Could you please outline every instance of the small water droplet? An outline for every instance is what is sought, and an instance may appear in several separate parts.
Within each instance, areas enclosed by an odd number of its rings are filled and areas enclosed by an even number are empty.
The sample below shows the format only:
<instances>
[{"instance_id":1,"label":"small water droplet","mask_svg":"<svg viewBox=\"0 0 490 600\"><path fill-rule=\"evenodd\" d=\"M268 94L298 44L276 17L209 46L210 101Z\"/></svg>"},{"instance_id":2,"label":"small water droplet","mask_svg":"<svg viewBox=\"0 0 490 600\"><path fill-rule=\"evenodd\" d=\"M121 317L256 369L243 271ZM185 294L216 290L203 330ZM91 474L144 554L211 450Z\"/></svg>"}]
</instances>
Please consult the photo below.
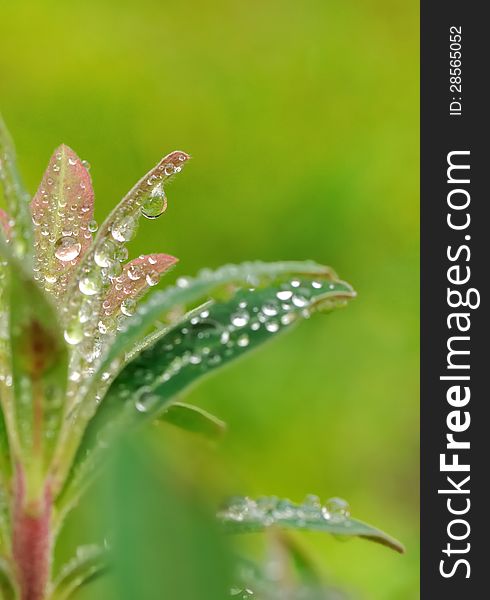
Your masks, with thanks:
<instances>
[{"instance_id":1,"label":"small water droplet","mask_svg":"<svg viewBox=\"0 0 490 600\"><path fill-rule=\"evenodd\" d=\"M242 327L246 326L250 319L250 316L248 312L244 310L240 310L231 315L231 322L234 326L239 328Z\"/></svg>"},{"instance_id":2,"label":"small water droplet","mask_svg":"<svg viewBox=\"0 0 490 600\"><path fill-rule=\"evenodd\" d=\"M133 281L136 281L140 279L142 275L142 271L140 267L137 265L130 265L127 269L127 274L129 279Z\"/></svg>"},{"instance_id":3,"label":"small water droplet","mask_svg":"<svg viewBox=\"0 0 490 600\"><path fill-rule=\"evenodd\" d=\"M177 279L176 283L177 287L181 288L185 288L189 287L190 283L190 281L188 278L184 277L181 277Z\"/></svg>"},{"instance_id":4,"label":"small water droplet","mask_svg":"<svg viewBox=\"0 0 490 600\"><path fill-rule=\"evenodd\" d=\"M74 238L70 236L63 236L56 241L55 246L55 255L59 260L63 262L67 262L71 261L75 259L79 256L81 249L81 244Z\"/></svg>"},{"instance_id":5,"label":"small water droplet","mask_svg":"<svg viewBox=\"0 0 490 600\"><path fill-rule=\"evenodd\" d=\"M136 301L132 298L127 298L121 303L120 308L122 313L126 316L131 316L134 314L136 306Z\"/></svg>"},{"instance_id":6,"label":"small water droplet","mask_svg":"<svg viewBox=\"0 0 490 600\"><path fill-rule=\"evenodd\" d=\"M94 233L98 230L98 223L94 220L90 220L87 226L89 232Z\"/></svg>"},{"instance_id":7,"label":"small water droplet","mask_svg":"<svg viewBox=\"0 0 490 600\"><path fill-rule=\"evenodd\" d=\"M143 391L135 403L135 407L137 411L141 413L145 413L149 411L154 407L155 407L158 402L159 398L154 394L150 391Z\"/></svg>"},{"instance_id":8,"label":"small water droplet","mask_svg":"<svg viewBox=\"0 0 490 600\"><path fill-rule=\"evenodd\" d=\"M299 308L303 308L307 306L308 304L308 300L303 296L298 295L294 295L292 299L292 303L297 307Z\"/></svg>"},{"instance_id":9,"label":"small water droplet","mask_svg":"<svg viewBox=\"0 0 490 600\"><path fill-rule=\"evenodd\" d=\"M264 315L269 316L276 316L278 313L278 307L276 303L271 302L266 304L262 307L262 311Z\"/></svg>"},{"instance_id":10,"label":"small water droplet","mask_svg":"<svg viewBox=\"0 0 490 600\"><path fill-rule=\"evenodd\" d=\"M146 274L146 281L149 286L154 286L158 284L160 279L160 274L156 271L151 271Z\"/></svg>"},{"instance_id":11,"label":"small water droplet","mask_svg":"<svg viewBox=\"0 0 490 600\"><path fill-rule=\"evenodd\" d=\"M242 334L237 340L237 344L238 346L243 348L248 346L249 344L249 338L247 334Z\"/></svg>"},{"instance_id":12,"label":"small water droplet","mask_svg":"<svg viewBox=\"0 0 490 600\"><path fill-rule=\"evenodd\" d=\"M265 327L268 332L273 333L277 332L279 329L279 324L275 321L270 321L265 324Z\"/></svg>"}]
</instances>

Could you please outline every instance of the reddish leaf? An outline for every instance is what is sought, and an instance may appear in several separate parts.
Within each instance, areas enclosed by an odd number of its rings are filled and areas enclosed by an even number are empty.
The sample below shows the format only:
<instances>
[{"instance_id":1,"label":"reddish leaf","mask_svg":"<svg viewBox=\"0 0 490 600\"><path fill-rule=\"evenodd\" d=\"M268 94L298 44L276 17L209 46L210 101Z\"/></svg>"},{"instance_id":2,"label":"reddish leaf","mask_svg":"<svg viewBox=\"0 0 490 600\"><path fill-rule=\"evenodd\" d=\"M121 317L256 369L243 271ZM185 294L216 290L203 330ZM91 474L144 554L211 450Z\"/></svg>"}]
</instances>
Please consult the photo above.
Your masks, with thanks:
<instances>
[{"instance_id":1,"label":"reddish leaf","mask_svg":"<svg viewBox=\"0 0 490 600\"><path fill-rule=\"evenodd\" d=\"M11 236L11 230L10 219L6 212L4 210L0 209L0 227L3 229L6 239L9 240Z\"/></svg>"},{"instance_id":2,"label":"reddish leaf","mask_svg":"<svg viewBox=\"0 0 490 600\"><path fill-rule=\"evenodd\" d=\"M116 311L121 309L122 313L128 316L134 311L134 305L139 298L146 292L148 288L158 283L160 275L166 272L178 262L178 259L172 256L164 254L148 254L140 257L131 261L124 266L122 274L112 282L111 286L103 303L104 316L110 316Z\"/></svg>"},{"instance_id":3,"label":"reddish leaf","mask_svg":"<svg viewBox=\"0 0 490 600\"><path fill-rule=\"evenodd\" d=\"M92 238L88 225L93 218L93 207L94 197L90 175L80 159L68 146L62 145L53 154L38 190L31 203L32 216L34 225L35 247L35 273L37 278L49 292L58 297L64 293L70 281L76 266L90 245Z\"/></svg>"}]
</instances>

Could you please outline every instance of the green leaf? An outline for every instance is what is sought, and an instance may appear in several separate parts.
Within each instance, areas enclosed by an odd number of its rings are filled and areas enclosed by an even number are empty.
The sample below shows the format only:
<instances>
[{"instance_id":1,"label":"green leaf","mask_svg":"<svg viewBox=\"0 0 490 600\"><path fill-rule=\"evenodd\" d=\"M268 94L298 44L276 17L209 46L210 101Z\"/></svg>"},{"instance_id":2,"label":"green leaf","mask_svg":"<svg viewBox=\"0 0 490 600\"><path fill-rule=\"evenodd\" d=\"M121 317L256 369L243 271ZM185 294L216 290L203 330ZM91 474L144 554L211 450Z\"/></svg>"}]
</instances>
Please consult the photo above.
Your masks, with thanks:
<instances>
[{"instance_id":1,"label":"green leaf","mask_svg":"<svg viewBox=\"0 0 490 600\"><path fill-rule=\"evenodd\" d=\"M315 277L334 283L338 281L336 274L328 267L309 261L272 263L252 262L235 265L226 265L214 271L206 269L200 272L197 277L182 277L177 280L177 284L155 294L137 310L133 318L128 320L110 348L99 368L99 374L111 365L113 360L133 350L135 346L155 323L160 322L164 323L172 319L172 312L179 311L184 312L211 298L229 299L237 289L243 287L262 287L281 277L291 278L304 276ZM345 284L346 296L352 297L354 294L351 287Z\"/></svg>"},{"instance_id":2,"label":"green leaf","mask_svg":"<svg viewBox=\"0 0 490 600\"><path fill-rule=\"evenodd\" d=\"M262 532L271 527L309 531L320 531L343 537L359 537L373 541L386 546L400 553L404 552L404 546L395 539L378 529L355 519L351 518L349 510L336 499L327 502L326 506L322 506L315 497L310 497L302 504L295 504L288 500L280 500L274 497L267 497L261 498L256 501L245 497L240 497L232 500L218 515L226 532L231 533L249 533Z\"/></svg>"},{"instance_id":3,"label":"green leaf","mask_svg":"<svg viewBox=\"0 0 490 600\"><path fill-rule=\"evenodd\" d=\"M7 207L8 212L13 222L12 233L14 252L19 256L25 256L30 252L32 239L32 224L29 206L30 197L24 187L17 167L15 149L12 140L1 115L0 116L0 183Z\"/></svg>"},{"instance_id":4,"label":"green leaf","mask_svg":"<svg viewBox=\"0 0 490 600\"><path fill-rule=\"evenodd\" d=\"M11 565L2 557L0 557L0 598L3 600L15 600L17 597L13 582L14 580L14 576L12 572Z\"/></svg>"},{"instance_id":5,"label":"green leaf","mask_svg":"<svg viewBox=\"0 0 490 600\"><path fill-rule=\"evenodd\" d=\"M12 444L11 451L16 459L24 464L29 485L39 483L52 452L63 417L68 366L68 354L58 322L55 310L38 286L29 276L20 262L12 256L7 245L0 239L0 255L8 262L8 279L7 298L10 315L10 341L11 373L5 374L8 381L5 387L13 390L3 405L5 418Z\"/></svg>"},{"instance_id":6,"label":"green leaf","mask_svg":"<svg viewBox=\"0 0 490 600\"><path fill-rule=\"evenodd\" d=\"M226 430L226 423L208 412L196 406L179 402L175 402L159 415L158 420L164 422L169 423L184 430L201 435L210 440L220 439Z\"/></svg>"},{"instance_id":7,"label":"green leaf","mask_svg":"<svg viewBox=\"0 0 490 600\"><path fill-rule=\"evenodd\" d=\"M141 435L119 447L104 482L108 489L106 504L99 504L99 510L104 510L113 536L111 540L111 556L113 563L114 577L110 579L114 587L114 598L121 600L212 600L225 600L230 585L232 561L228 540L221 532L194 478L186 478L177 465L170 464L167 452L161 450L161 438L158 437L158 448L148 441L149 435Z\"/></svg>"},{"instance_id":8,"label":"green leaf","mask_svg":"<svg viewBox=\"0 0 490 600\"><path fill-rule=\"evenodd\" d=\"M77 548L76 556L62 567L52 586L52 590L49 595L50 600L66 600L74 595L79 589L107 572L109 568L108 561L107 550L97 545L90 545Z\"/></svg>"},{"instance_id":9,"label":"green leaf","mask_svg":"<svg viewBox=\"0 0 490 600\"><path fill-rule=\"evenodd\" d=\"M229 301L209 303L191 312L175 326L159 335L151 345L134 358L118 375L109 390L97 414L89 425L88 436L96 434L99 440L103 439L102 428L106 422L111 432L116 431L119 420L122 427L137 423L144 419L153 418L181 392L207 375L249 352L289 328L303 318L307 318L317 310L329 310L343 303L352 296L352 290L346 283L326 277L304 275L293 278L281 276L265 287L238 290Z\"/></svg>"},{"instance_id":10,"label":"green leaf","mask_svg":"<svg viewBox=\"0 0 490 600\"><path fill-rule=\"evenodd\" d=\"M90 455L95 447L105 448L114 434L147 420L151 420L181 392L207 375L249 352L317 311L327 311L341 305L354 296L353 288L335 277L331 270L309 263L280 263L275 265L251 264L240 267L227 267L217 272L202 276L188 286L172 288L159 294L161 302L155 304L152 300L144 306L149 308L140 312L140 322L150 312L154 315L163 304L168 309L175 306L175 298L201 298L204 291L225 289L222 297L229 299L209 303L190 312L178 324L151 337L151 344L133 358L117 376L97 412L90 422L77 456L75 474L70 485L83 487L85 478L92 475L99 458ZM248 287L240 290L225 288L232 280L233 273L235 282L239 281ZM132 328L130 319L127 332Z\"/></svg>"}]
</instances>

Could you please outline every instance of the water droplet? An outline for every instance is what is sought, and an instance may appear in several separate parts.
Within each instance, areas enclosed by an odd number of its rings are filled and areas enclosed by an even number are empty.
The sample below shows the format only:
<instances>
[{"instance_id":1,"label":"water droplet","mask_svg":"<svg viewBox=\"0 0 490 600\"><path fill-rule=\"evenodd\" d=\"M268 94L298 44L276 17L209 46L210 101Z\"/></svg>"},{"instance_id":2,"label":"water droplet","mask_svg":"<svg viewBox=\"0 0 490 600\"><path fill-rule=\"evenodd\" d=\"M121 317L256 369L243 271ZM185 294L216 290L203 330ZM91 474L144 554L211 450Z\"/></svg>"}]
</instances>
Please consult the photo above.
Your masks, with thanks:
<instances>
[{"instance_id":1,"label":"water droplet","mask_svg":"<svg viewBox=\"0 0 490 600\"><path fill-rule=\"evenodd\" d=\"M249 338L247 334L242 334L237 340L237 344L238 346L243 348L248 346L249 344Z\"/></svg>"},{"instance_id":2,"label":"water droplet","mask_svg":"<svg viewBox=\"0 0 490 600\"><path fill-rule=\"evenodd\" d=\"M350 517L350 507L347 501L341 498L335 497L328 499L325 503L324 509L329 513L329 517L331 521L341 522Z\"/></svg>"},{"instance_id":3,"label":"water droplet","mask_svg":"<svg viewBox=\"0 0 490 600\"><path fill-rule=\"evenodd\" d=\"M288 290L283 290L285 291L279 291L276 295L279 300L284 301L289 300L292 296L293 295L292 291Z\"/></svg>"},{"instance_id":4,"label":"water droplet","mask_svg":"<svg viewBox=\"0 0 490 600\"><path fill-rule=\"evenodd\" d=\"M142 275L142 270L140 266L132 264L127 269L127 274L129 279L133 281L136 281L140 279Z\"/></svg>"},{"instance_id":5,"label":"water droplet","mask_svg":"<svg viewBox=\"0 0 490 600\"><path fill-rule=\"evenodd\" d=\"M78 321L71 324L64 332L64 338L67 343L71 345L77 345L82 341L83 337L83 329Z\"/></svg>"},{"instance_id":6,"label":"water droplet","mask_svg":"<svg viewBox=\"0 0 490 600\"><path fill-rule=\"evenodd\" d=\"M98 230L98 223L94 220L90 220L87 226L89 232L94 233Z\"/></svg>"},{"instance_id":7,"label":"water droplet","mask_svg":"<svg viewBox=\"0 0 490 600\"><path fill-rule=\"evenodd\" d=\"M277 332L279 329L279 324L275 321L270 321L265 324L265 327L268 332L273 333Z\"/></svg>"},{"instance_id":8,"label":"water droplet","mask_svg":"<svg viewBox=\"0 0 490 600\"><path fill-rule=\"evenodd\" d=\"M113 263L116 249L115 245L109 240L104 240L96 249L94 255L94 262L100 267L105 268L109 267Z\"/></svg>"},{"instance_id":9,"label":"water droplet","mask_svg":"<svg viewBox=\"0 0 490 600\"><path fill-rule=\"evenodd\" d=\"M116 249L114 257L117 261L121 262L125 262L128 258L128 249L124 246L120 246Z\"/></svg>"},{"instance_id":10,"label":"water droplet","mask_svg":"<svg viewBox=\"0 0 490 600\"><path fill-rule=\"evenodd\" d=\"M160 183L154 187L150 195L146 198L141 207L141 214L148 219L155 219L162 215L166 211L167 201L166 196L161 183Z\"/></svg>"},{"instance_id":11,"label":"water droplet","mask_svg":"<svg viewBox=\"0 0 490 600\"><path fill-rule=\"evenodd\" d=\"M126 316L131 316L134 314L136 306L136 301L132 298L127 298L121 302L120 308L122 313Z\"/></svg>"},{"instance_id":12,"label":"water droplet","mask_svg":"<svg viewBox=\"0 0 490 600\"><path fill-rule=\"evenodd\" d=\"M149 286L154 286L158 284L160 279L160 274L156 271L151 271L146 274L146 281Z\"/></svg>"},{"instance_id":13,"label":"water droplet","mask_svg":"<svg viewBox=\"0 0 490 600\"><path fill-rule=\"evenodd\" d=\"M292 299L292 303L297 307L299 308L303 308L308 305L308 301L305 297L298 295L294 295Z\"/></svg>"},{"instance_id":14,"label":"water droplet","mask_svg":"<svg viewBox=\"0 0 490 600\"><path fill-rule=\"evenodd\" d=\"M154 407L155 407L158 402L159 398L154 394L150 391L143 391L135 403L135 407L137 411L141 413L145 413L149 411Z\"/></svg>"},{"instance_id":15,"label":"water droplet","mask_svg":"<svg viewBox=\"0 0 490 600\"><path fill-rule=\"evenodd\" d=\"M87 296L91 296L97 294L99 290L100 285L97 277L93 274L87 275L81 278L79 282L79 288L82 293Z\"/></svg>"},{"instance_id":16,"label":"water droplet","mask_svg":"<svg viewBox=\"0 0 490 600\"><path fill-rule=\"evenodd\" d=\"M81 244L74 238L70 236L63 236L56 241L55 246L55 254L56 258L63 262L67 262L71 261L75 259L79 256L81 249Z\"/></svg>"},{"instance_id":17,"label":"water droplet","mask_svg":"<svg viewBox=\"0 0 490 600\"><path fill-rule=\"evenodd\" d=\"M112 225L111 232L112 236L116 241L121 242L126 242L131 240L136 233L137 225L136 220L130 216L126 216L117 221Z\"/></svg>"},{"instance_id":18,"label":"water droplet","mask_svg":"<svg viewBox=\"0 0 490 600\"><path fill-rule=\"evenodd\" d=\"M89 170L91 166L89 162L86 160L81 160L81 164L88 170Z\"/></svg>"},{"instance_id":19,"label":"water droplet","mask_svg":"<svg viewBox=\"0 0 490 600\"><path fill-rule=\"evenodd\" d=\"M311 285L312 285L313 288L317 289L321 289L322 287L322 283L317 281L313 281Z\"/></svg>"},{"instance_id":20,"label":"water droplet","mask_svg":"<svg viewBox=\"0 0 490 600\"><path fill-rule=\"evenodd\" d=\"M231 322L234 326L239 328L242 327L246 326L250 319L250 316L248 312L244 310L240 310L231 315Z\"/></svg>"},{"instance_id":21,"label":"water droplet","mask_svg":"<svg viewBox=\"0 0 490 600\"><path fill-rule=\"evenodd\" d=\"M177 287L181 288L185 288L189 287L190 283L190 282L189 278L183 277L181 277L177 279L176 283Z\"/></svg>"},{"instance_id":22,"label":"water droplet","mask_svg":"<svg viewBox=\"0 0 490 600\"><path fill-rule=\"evenodd\" d=\"M276 303L271 302L266 304L262 307L262 311L264 315L269 316L276 316L278 313L278 307Z\"/></svg>"}]
</instances>

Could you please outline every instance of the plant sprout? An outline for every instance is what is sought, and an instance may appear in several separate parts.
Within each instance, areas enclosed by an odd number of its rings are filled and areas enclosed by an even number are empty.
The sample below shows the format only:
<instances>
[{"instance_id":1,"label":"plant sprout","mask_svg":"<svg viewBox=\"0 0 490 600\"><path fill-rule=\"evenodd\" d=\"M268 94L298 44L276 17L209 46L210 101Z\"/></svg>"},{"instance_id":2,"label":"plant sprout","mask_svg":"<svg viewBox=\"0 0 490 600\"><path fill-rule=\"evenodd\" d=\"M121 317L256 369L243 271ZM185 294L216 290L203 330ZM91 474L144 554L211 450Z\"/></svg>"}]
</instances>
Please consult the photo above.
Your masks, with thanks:
<instances>
[{"instance_id":1,"label":"plant sprout","mask_svg":"<svg viewBox=\"0 0 490 600\"><path fill-rule=\"evenodd\" d=\"M5 207L0 218L0 596L25 600L66 599L83 583L104 567L104 551L97 547L81 552L56 574L51 571L54 545L67 515L97 476L108 448L123 433L163 418L181 427L217 437L225 424L200 409L175 400L181 392L209 373L243 355L315 313L326 312L346 304L355 294L350 285L339 279L331 269L313 262L247 263L201 271L196 277L180 277L174 285L155 292L145 304L140 300L178 261L171 255L155 253L128 260L127 244L135 236L140 218L158 219L167 208L166 183L188 163L189 155L178 150L167 155L135 185L99 227L93 219L94 194L87 164L64 144L55 151L33 198L25 191L16 166L14 148L4 124L0 120L0 178ZM300 506L273 498L254 500L243 498L233 500L217 514L226 529L237 532L275 527L324 530L338 535L366 537L399 549L399 544L378 530L350 518L348 507L337 499L323 506L314 497Z\"/></svg>"}]
</instances>

